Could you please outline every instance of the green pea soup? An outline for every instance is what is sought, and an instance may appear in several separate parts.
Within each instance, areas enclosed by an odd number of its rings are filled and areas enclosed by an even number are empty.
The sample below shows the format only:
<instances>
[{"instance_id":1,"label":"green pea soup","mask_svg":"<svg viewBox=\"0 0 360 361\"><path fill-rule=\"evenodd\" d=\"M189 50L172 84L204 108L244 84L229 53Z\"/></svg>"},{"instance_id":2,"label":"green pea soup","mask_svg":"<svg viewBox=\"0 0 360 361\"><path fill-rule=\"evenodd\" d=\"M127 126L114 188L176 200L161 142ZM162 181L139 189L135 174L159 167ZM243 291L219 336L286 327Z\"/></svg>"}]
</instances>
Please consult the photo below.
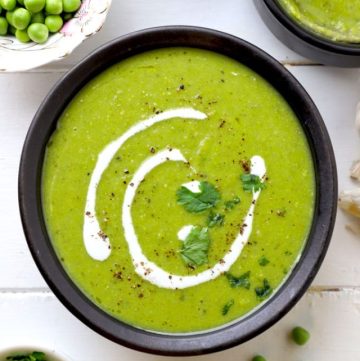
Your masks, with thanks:
<instances>
[{"instance_id":1,"label":"green pea soup","mask_svg":"<svg viewBox=\"0 0 360 361\"><path fill-rule=\"evenodd\" d=\"M354 43L360 43L360 2L356 0L277 0L282 8L296 21L305 28L323 37L337 42Z\"/></svg>"},{"instance_id":2,"label":"green pea soup","mask_svg":"<svg viewBox=\"0 0 360 361\"><path fill-rule=\"evenodd\" d=\"M314 208L315 180L312 158L306 138L296 116L281 95L259 75L234 60L219 54L194 48L166 48L136 55L110 67L83 87L64 111L52 136L47 145L42 177L42 201L47 230L57 254L68 274L88 298L106 312L123 321L140 328L161 332L180 333L206 330L226 324L247 314L271 297L288 276L301 254L311 226ZM266 176L254 212L251 234L240 254L228 270L214 278L190 287L161 288L136 271L122 220L126 192L131 190L133 179L146 160L156 157L162 150L180 150L186 161L163 162L148 172L137 188L131 206L131 216L139 247L147 259L170 276L179 275L185 279L198 275L221 263L235 239L244 232L244 219L253 201L253 191L246 189L244 174L251 176L251 157L260 155L266 164ZM128 139L117 152L105 169L96 189L96 217L102 232L111 242L110 256L100 262L90 256L85 247L83 231L88 190L100 153L112 142L141 122L174 109L191 109L207 116L200 121L187 117L174 117L145 128ZM217 199L198 212L190 212L179 200L179 188L195 180L207 184L217 195ZM191 225L206 232L206 248L199 251L198 237L189 252L191 257L202 255L201 262L186 262L184 255L184 240L179 239L179 232L185 225Z\"/></svg>"}]
</instances>

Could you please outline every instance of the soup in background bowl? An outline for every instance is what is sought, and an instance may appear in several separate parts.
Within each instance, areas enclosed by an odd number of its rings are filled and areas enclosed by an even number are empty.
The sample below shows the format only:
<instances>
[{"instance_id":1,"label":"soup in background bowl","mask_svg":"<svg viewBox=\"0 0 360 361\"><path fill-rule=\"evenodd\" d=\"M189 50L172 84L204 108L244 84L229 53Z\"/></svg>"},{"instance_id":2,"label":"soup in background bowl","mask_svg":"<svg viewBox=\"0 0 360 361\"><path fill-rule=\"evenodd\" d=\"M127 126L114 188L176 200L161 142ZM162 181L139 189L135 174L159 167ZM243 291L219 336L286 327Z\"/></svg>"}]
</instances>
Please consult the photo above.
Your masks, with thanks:
<instances>
[{"instance_id":1,"label":"soup in background bowl","mask_svg":"<svg viewBox=\"0 0 360 361\"><path fill-rule=\"evenodd\" d=\"M336 208L336 170L330 141L319 113L302 87L281 65L257 48L235 37L207 29L184 27L168 27L147 30L118 39L99 49L71 71L57 84L37 113L25 143L19 175L20 206L25 231L30 248L41 271L54 292L74 314L95 330L115 341L134 348L154 353L180 355L204 353L226 348L244 341L266 329L295 304L313 278L325 254L332 230Z\"/></svg>"},{"instance_id":2,"label":"soup in background bowl","mask_svg":"<svg viewBox=\"0 0 360 361\"><path fill-rule=\"evenodd\" d=\"M360 29L359 25L360 13L360 8L358 0L332 0L328 1L324 0L253 0L264 22L277 38L291 49L304 56L320 63L332 66L349 67L360 67Z\"/></svg>"}]
</instances>

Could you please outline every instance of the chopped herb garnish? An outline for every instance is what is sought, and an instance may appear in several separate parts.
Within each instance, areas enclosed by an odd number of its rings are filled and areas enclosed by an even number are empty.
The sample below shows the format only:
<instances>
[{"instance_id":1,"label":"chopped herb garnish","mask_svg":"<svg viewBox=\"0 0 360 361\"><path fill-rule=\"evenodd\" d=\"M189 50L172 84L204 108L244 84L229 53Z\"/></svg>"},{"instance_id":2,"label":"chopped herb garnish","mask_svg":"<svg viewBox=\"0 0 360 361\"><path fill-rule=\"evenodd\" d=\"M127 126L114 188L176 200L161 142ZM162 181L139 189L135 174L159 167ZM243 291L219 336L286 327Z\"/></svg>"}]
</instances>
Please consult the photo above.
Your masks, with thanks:
<instances>
[{"instance_id":1,"label":"chopped herb garnish","mask_svg":"<svg viewBox=\"0 0 360 361\"><path fill-rule=\"evenodd\" d=\"M261 180L259 176L252 174L251 174L246 173L241 175L241 180L243 183L243 190L247 192L256 192L260 190L265 188L265 185Z\"/></svg>"},{"instance_id":2,"label":"chopped herb garnish","mask_svg":"<svg viewBox=\"0 0 360 361\"><path fill-rule=\"evenodd\" d=\"M238 197L234 197L233 199L225 202L225 208L226 210L230 210L234 208L236 205L240 203L240 198Z\"/></svg>"},{"instance_id":3,"label":"chopped herb garnish","mask_svg":"<svg viewBox=\"0 0 360 361\"><path fill-rule=\"evenodd\" d=\"M258 262L260 266L266 266L270 261L264 256L262 256L259 260Z\"/></svg>"},{"instance_id":4,"label":"chopped herb garnish","mask_svg":"<svg viewBox=\"0 0 360 361\"><path fill-rule=\"evenodd\" d=\"M234 305L234 300L232 299L224 305L222 309L222 314L223 316L227 315L227 314L232 306Z\"/></svg>"},{"instance_id":5,"label":"chopped herb garnish","mask_svg":"<svg viewBox=\"0 0 360 361\"><path fill-rule=\"evenodd\" d=\"M36 351L33 352L28 354L21 354L13 356L10 356L6 357L6 360L19 361L47 361L45 353Z\"/></svg>"},{"instance_id":6,"label":"chopped herb garnish","mask_svg":"<svg viewBox=\"0 0 360 361\"><path fill-rule=\"evenodd\" d=\"M208 262L208 251L210 243L210 239L208 233L208 228L194 227L184 241L182 248L180 252L182 257L186 264L193 267L201 265Z\"/></svg>"},{"instance_id":7,"label":"chopped herb garnish","mask_svg":"<svg viewBox=\"0 0 360 361\"><path fill-rule=\"evenodd\" d=\"M267 279L264 279L263 281L263 285L264 286L255 288L255 292L258 298L262 300L263 299L269 296L273 291L273 290L269 283Z\"/></svg>"},{"instance_id":8,"label":"chopped herb garnish","mask_svg":"<svg viewBox=\"0 0 360 361\"><path fill-rule=\"evenodd\" d=\"M238 288L243 287L241 288L249 289L250 287L250 281L249 279L250 275L250 271L247 272L238 277L236 277L229 273L226 273L226 276L228 280L231 287L234 288Z\"/></svg>"},{"instance_id":9,"label":"chopped herb garnish","mask_svg":"<svg viewBox=\"0 0 360 361\"><path fill-rule=\"evenodd\" d=\"M178 204L183 205L188 212L194 213L198 213L210 208L213 208L220 199L220 195L216 188L211 184L207 182L200 182L199 188L201 192L195 193L183 186L178 189L176 193L177 195L177 200Z\"/></svg>"},{"instance_id":10,"label":"chopped herb garnish","mask_svg":"<svg viewBox=\"0 0 360 361\"><path fill-rule=\"evenodd\" d=\"M208 227L212 228L213 227L218 226L222 226L223 225L225 216L223 214L210 212L209 217L208 215L207 223Z\"/></svg>"}]
</instances>

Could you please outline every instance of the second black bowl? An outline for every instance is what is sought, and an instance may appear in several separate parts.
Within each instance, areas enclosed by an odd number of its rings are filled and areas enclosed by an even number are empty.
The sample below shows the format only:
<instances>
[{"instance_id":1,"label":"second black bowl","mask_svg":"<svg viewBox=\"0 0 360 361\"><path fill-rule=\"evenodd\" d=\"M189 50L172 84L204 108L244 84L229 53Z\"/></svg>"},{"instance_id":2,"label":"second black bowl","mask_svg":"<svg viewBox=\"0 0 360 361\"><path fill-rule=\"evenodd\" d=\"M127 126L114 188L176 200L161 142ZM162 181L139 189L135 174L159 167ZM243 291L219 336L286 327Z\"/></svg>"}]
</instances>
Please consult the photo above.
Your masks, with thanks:
<instances>
[{"instance_id":1,"label":"second black bowl","mask_svg":"<svg viewBox=\"0 0 360 361\"><path fill-rule=\"evenodd\" d=\"M293 19L282 9L277 0L254 0L257 8L263 20L268 27L278 39L291 49L300 54L306 57L314 60L326 65L345 67L360 67L360 44L354 44L331 41L313 32L309 31L299 24Z\"/></svg>"}]
</instances>

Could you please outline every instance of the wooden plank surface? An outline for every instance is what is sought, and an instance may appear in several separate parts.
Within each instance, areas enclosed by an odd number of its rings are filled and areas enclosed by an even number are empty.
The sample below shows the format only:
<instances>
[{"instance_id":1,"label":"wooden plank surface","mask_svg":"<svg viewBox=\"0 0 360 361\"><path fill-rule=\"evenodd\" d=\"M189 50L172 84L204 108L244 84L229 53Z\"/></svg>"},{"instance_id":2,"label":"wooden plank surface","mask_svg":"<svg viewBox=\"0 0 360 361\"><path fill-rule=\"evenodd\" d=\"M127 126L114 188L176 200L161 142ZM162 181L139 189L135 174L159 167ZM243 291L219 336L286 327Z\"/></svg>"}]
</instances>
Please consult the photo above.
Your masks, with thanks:
<instances>
[{"instance_id":1,"label":"wooden plank surface","mask_svg":"<svg viewBox=\"0 0 360 361\"><path fill-rule=\"evenodd\" d=\"M320 361L340 361L344 360L359 361L360 357L358 342L360 338L358 334L360 321L360 290L345 289L341 292L310 292L299 302L296 307L272 328L256 338L242 345L223 352L199 357L185 358L190 361L200 360L218 361L220 357L222 361L250 361L252 356L258 353L263 354L268 360L287 361L313 360ZM8 327L0 329L0 349L17 344L30 344L47 347L65 355L67 361L116 361L120 360L135 361L154 361L164 359L163 357L148 355L127 349L112 342L100 336L85 326L66 310L52 294L45 292L36 292L32 293L6 293L0 295L0 320ZM310 331L311 337L309 343L302 347L293 344L289 337L289 333L293 326L301 325ZM180 358L168 357L167 361L176 361Z\"/></svg>"},{"instance_id":2,"label":"wooden plank surface","mask_svg":"<svg viewBox=\"0 0 360 361\"><path fill-rule=\"evenodd\" d=\"M146 355L123 348L99 336L85 326L67 311L50 292L35 266L28 251L21 227L17 203L17 175L21 148L29 125L39 105L54 83L73 65L98 46L118 36L147 27L176 24L204 26L227 32L245 39L264 49L288 67L304 86L317 104L327 126L332 139L338 166L340 189L355 187L348 177L350 167L353 160L360 158L360 138L354 126L355 108L360 96L360 69L339 69L317 65L287 49L267 29L256 12L252 0L170 0L113 0L112 8L105 26L101 32L88 40L70 56L62 61L26 73L0 74L0 228L2 232L0 247L0 349L19 343L43 345L61 351L69 361L159 360L158 356ZM344 229L349 218L339 211L331 245L324 263L311 288L297 306L281 321L267 332L242 346L218 354L203 356L198 359L215 360L221 357L224 361L247 360L255 353L263 353L268 360L289 361L315 360L319 361L360 360L359 330L360 326L360 239ZM293 326L299 324L307 327L313 335L308 346L301 348L290 343L286 335Z\"/></svg>"},{"instance_id":3,"label":"wooden plank surface","mask_svg":"<svg viewBox=\"0 0 360 361\"><path fill-rule=\"evenodd\" d=\"M233 34L255 44L271 54L278 59L288 62L304 62L309 63L309 61L288 49L274 37L266 28L256 10L252 0L184 0L113 0L111 9L107 20L101 32L88 40L69 57L57 65L65 65L74 64L91 50L118 36L131 32L151 27L171 25L189 25L207 27Z\"/></svg>"}]
</instances>

